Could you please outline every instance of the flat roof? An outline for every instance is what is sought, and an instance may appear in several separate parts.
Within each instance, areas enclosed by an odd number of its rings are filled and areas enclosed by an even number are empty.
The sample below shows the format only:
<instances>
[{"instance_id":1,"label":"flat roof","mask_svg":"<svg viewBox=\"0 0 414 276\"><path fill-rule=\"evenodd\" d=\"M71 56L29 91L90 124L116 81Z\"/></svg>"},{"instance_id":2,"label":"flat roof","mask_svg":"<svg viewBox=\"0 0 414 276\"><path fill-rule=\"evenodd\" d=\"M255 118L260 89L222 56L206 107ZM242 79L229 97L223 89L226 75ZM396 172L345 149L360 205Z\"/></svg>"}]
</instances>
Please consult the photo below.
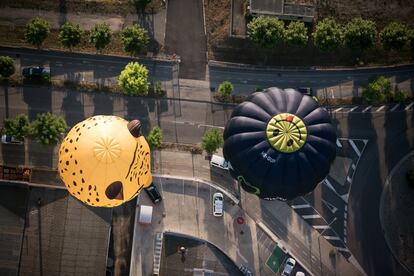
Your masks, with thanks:
<instances>
[{"instance_id":1,"label":"flat roof","mask_svg":"<svg viewBox=\"0 0 414 276\"><path fill-rule=\"evenodd\" d=\"M284 0L250 0L250 9L251 13L268 14L282 14L283 12Z\"/></svg>"}]
</instances>

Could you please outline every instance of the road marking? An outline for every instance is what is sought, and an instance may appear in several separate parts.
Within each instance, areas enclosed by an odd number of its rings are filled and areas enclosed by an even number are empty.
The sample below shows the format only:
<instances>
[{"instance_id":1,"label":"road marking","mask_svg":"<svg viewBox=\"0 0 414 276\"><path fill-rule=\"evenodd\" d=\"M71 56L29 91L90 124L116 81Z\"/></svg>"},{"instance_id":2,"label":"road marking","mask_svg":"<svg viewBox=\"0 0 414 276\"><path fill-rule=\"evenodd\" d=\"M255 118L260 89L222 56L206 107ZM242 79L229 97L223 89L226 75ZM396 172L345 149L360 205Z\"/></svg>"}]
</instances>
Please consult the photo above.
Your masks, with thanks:
<instances>
[{"instance_id":1,"label":"road marking","mask_svg":"<svg viewBox=\"0 0 414 276\"><path fill-rule=\"evenodd\" d=\"M322 229L320 230L325 229L330 229L331 227L327 225L314 225L313 228L319 230L317 229Z\"/></svg>"},{"instance_id":2,"label":"road marking","mask_svg":"<svg viewBox=\"0 0 414 276\"><path fill-rule=\"evenodd\" d=\"M414 102L410 103L407 107L406 106L404 110L409 110L414 104Z\"/></svg>"},{"instance_id":3,"label":"road marking","mask_svg":"<svg viewBox=\"0 0 414 276\"><path fill-rule=\"evenodd\" d=\"M347 194L341 195L341 198L347 203L348 203L348 199L349 195L347 192Z\"/></svg>"},{"instance_id":4,"label":"road marking","mask_svg":"<svg viewBox=\"0 0 414 276\"><path fill-rule=\"evenodd\" d=\"M330 240L340 240L340 238L336 236L323 236L325 239Z\"/></svg>"},{"instance_id":5,"label":"road marking","mask_svg":"<svg viewBox=\"0 0 414 276\"><path fill-rule=\"evenodd\" d=\"M337 196L341 197L340 193L339 195L338 193L327 178L325 178L323 182L326 186L332 190Z\"/></svg>"},{"instance_id":6,"label":"road marking","mask_svg":"<svg viewBox=\"0 0 414 276\"><path fill-rule=\"evenodd\" d=\"M332 204L322 199L321 198L322 203L324 203L330 210L333 214L339 209Z\"/></svg>"},{"instance_id":7,"label":"road marking","mask_svg":"<svg viewBox=\"0 0 414 276\"><path fill-rule=\"evenodd\" d=\"M348 176L347 177L347 181L350 183L352 183L352 179Z\"/></svg>"},{"instance_id":8,"label":"road marking","mask_svg":"<svg viewBox=\"0 0 414 276\"><path fill-rule=\"evenodd\" d=\"M378 112L379 112L385 108L385 105L382 106L375 111Z\"/></svg>"},{"instance_id":9,"label":"road marking","mask_svg":"<svg viewBox=\"0 0 414 276\"><path fill-rule=\"evenodd\" d=\"M336 141L336 145L340 148L342 148L342 144L340 142L338 138Z\"/></svg>"},{"instance_id":10,"label":"road marking","mask_svg":"<svg viewBox=\"0 0 414 276\"><path fill-rule=\"evenodd\" d=\"M337 112L338 112L343 109L343 107L339 107L341 108L338 108L333 111L334 113Z\"/></svg>"},{"instance_id":11,"label":"road marking","mask_svg":"<svg viewBox=\"0 0 414 276\"><path fill-rule=\"evenodd\" d=\"M305 219L308 219L321 218L321 216L317 214L312 214L314 215L305 215L301 216Z\"/></svg>"},{"instance_id":12,"label":"road marking","mask_svg":"<svg viewBox=\"0 0 414 276\"><path fill-rule=\"evenodd\" d=\"M398 104L394 106L390 111L392 112L396 110L400 105L401 104Z\"/></svg>"},{"instance_id":13,"label":"road marking","mask_svg":"<svg viewBox=\"0 0 414 276\"><path fill-rule=\"evenodd\" d=\"M349 140L349 142L356 153L357 153L358 157L362 156L361 155L361 153L355 144L353 140Z\"/></svg>"},{"instance_id":14,"label":"road marking","mask_svg":"<svg viewBox=\"0 0 414 276\"><path fill-rule=\"evenodd\" d=\"M199 124L198 123L197 128L200 128L200 125L202 127L206 127L215 128L224 129L224 127L217 126L211 125L201 124Z\"/></svg>"},{"instance_id":15,"label":"road marking","mask_svg":"<svg viewBox=\"0 0 414 276\"><path fill-rule=\"evenodd\" d=\"M348 252L350 251L346 248L340 247L334 247L337 249L341 251Z\"/></svg>"},{"instance_id":16,"label":"road marking","mask_svg":"<svg viewBox=\"0 0 414 276\"><path fill-rule=\"evenodd\" d=\"M353 111L359 107L360 106L356 106L352 108L347 112L349 113Z\"/></svg>"},{"instance_id":17,"label":"road marking","mask_svg":"<svg viewBox=\"0 0 414 276\"><path fill-rule=\"evenodd\" d=\"M353 162L351 166L354 171L356 167L356 166Z\"/></svg>"},{"instance_id":18,"label":"road marking","mask_svg":"<svg viewBox=\"0 0 414 276\"><path fill-rule=\"evenodd\" d=\"M291 207L294 209L308 208L312 206L308 204L302 204L300 205L292 205Z\"/></svg>"},{"instance_id":19,"label":"road marking","mask_svg":"<svg viewBox=\"0 0 414 276\"><path fill-rule=\"evenodd\" d=\"M361 112L365 112L372 108L372 105L371 105L367 107Z\"/></svg>"}]
</instances>

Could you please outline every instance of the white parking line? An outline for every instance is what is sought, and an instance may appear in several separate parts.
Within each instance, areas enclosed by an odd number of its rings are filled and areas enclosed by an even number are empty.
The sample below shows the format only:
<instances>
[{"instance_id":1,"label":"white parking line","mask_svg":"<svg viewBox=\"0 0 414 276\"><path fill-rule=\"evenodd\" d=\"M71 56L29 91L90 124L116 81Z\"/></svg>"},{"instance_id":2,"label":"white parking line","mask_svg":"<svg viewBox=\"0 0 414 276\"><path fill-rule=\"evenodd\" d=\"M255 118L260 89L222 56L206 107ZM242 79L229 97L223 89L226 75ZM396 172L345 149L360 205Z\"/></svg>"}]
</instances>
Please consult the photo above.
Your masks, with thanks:
<instances>
[{"instance_id":1,"label":"white parking line","mask_svg":"<svg viewBox=\"0 0 414 276\"><path fill-rule=\"evenodd\" d=\"M414 104L414 102L411 103L407 106L406 106L404 110L409 110Z\"/></svg>"},{"instance_id":2,"label":"white parking line","mask_svg":"<svg viewBox=\"0 0 414 276\"><path fill-rule=\"evenodd\" d=\"M338 138L336 141L336 145L340 148L342 148L342 145L340 141L339 140Z\"/></svg>"},{"instance_id":3,"label":"white parking line","mask_svg":"<svg viewBox=\"0 0 414 276\"><path fill-rule=\"evenodd\" d=\"M338 249L340 251L348 252L350 251L346 248L340 247L336 247L336 249Z\"/></svg>"},{"instance_id":4,"label":"white parking line","mask_svg":"<svg viewBox=\"0 0 414 276\"><path fill-rule=\"evenodd\" d=\"M323 236L325 239L330 240L340 240L340 238L336 236Z\"/></svg>"},{"instance_id":5,"label":"white parking line","mask_svg":"<svg viewBox=\"0 0 414 276\"><path fill-rule=\"evenodd\" d=\"M356 153L357 153L358 157L362 156L361 155L361 152L359 150L356 146L354 142L352 141L354 140L349 140L349 142Z\"/></svg>"},{"instance_id":6,"label":"white parking line","mask_svg":"<svg viewBox=\"0 0 414 276\"><path fill-rule=\"evenodd\" d=\"M356 106L352 108L347 112L349 113L353 111L359 107L360 106Z\"/></svg>"},{"instance_id":7,"label":"white parking line","mask_svg":"<svg viewBox=\"0 0 414 276\"><path fill-rule=\"evenodd\" d=\"M390 111L392 112L396 110L400 105L401 104L398 104L394 106Z\"/></svg>"},{"instance_id":8,"label":"white parking line","mask_svg":"<svg viewBox=\"0 0 414 276\"><path fill-rule=\"evenodd\" d=\"M316 229L330 229L331 227L327 225L314 225L313 228Z\"/></svg>"},{"instance_id":9,"label":"white parking line","mask_svg":"<svg viewBox=\"0 0 414 276\"><path fill-rule=\"evenodd\" d=\"M371 105L367 107L361 112L365 112L372 108L372 105Z\"/></svg>"},{"instance_id":10,"label":"white parking line","mask_svg":"<svg viewBox=\"0 0 414 276\"><path fill-rule=\"evenodd\" d=\"M312 206L308 204L302 204L300 205L292 205L291 207L294 209L308 208Z\"/></svg>"},{"instance_id":11,"label":"white parking line","mask_svg":"<svg viewBox=\"0 0 414 276\"><path fill-rule=\"evenodd\" d=\"M332 112L338 112L344 108L342 107L336 109Z\"/></svg>"},{"instance_id":12,"label":"white parking line","mask_svg":"<svg viewBox=\"0 0 414 276\"><path fill-rule=\"evenodd\" d=\"M312 214L314 215L303 215L302 218L307 219L321 218L321 216L317 214Z\"/></svg>"},{"instance_id":13,"label":"white parking line","mask_svg":"<svg viewBox=\"0 0 414 276\"><path fill-rule=\"evenodd\" d=\"M375 111L378 112L379 112L385 108L385 105L382 106Z\"/></svg>"}]
</instances>

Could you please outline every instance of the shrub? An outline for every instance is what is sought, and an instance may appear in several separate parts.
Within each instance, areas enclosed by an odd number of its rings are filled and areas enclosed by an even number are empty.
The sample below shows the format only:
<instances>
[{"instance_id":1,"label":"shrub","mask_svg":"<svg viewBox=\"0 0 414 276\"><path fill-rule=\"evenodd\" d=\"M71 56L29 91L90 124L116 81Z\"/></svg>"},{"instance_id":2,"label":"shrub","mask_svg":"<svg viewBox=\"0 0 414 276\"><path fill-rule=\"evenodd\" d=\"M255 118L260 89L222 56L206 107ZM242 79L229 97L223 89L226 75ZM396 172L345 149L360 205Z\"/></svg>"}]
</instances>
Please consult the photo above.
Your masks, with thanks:
<instances>
[{"instance_id":1,"label":"shrub","mask_svg":"<svg viewBox=\"0 0 414 276\"><path fill-rule=\"evenodd\" d=\"M64 119L61 117L56 116L50 113L42 113L37 115L35 120L31 124L29 128L29 132L30 136L36 139L36 141L44 145L56 145L61 139L63 135L68 128L68 127Z\"/></svg>"},{"instance_id":2,"label":"shrub","mask_svg":"<svg viewBox=\"0 0 414 276\"><path fill-rule=\"evenodd\" d=\"M248 36L254 43L263 48L271 48L275 47L278 43L282 42L284 37L284 22L274 17L263 16L259 16L250 21L247 25L247 32Z\"/></svg>"},{"instance_id":3,"label":"shrub","mask_svg":"<svg viewBox=\"0 0 414 276\"><path fill-rule=\"evenodd\" d=\"M331 51L339 47L342 41L342 33L340 25L336 23L332 18L327 18L317 23L315 30L312 35L314 40L315 46L324 51Z\"/></svg>"},{"instance_id":4,"label":"shrub","mask_svg":"<svg viewBox=\"0 0 414 276\"><path fill-rule=\"evenodd\" d=\"M59 38L64 46L71 49L73 47L78 45L81 41L82 36L83 32L80 28L79 24L75 24L67 22L61 27L59 35Z\"/></svg>"},{"instance_id":5,"label":"shrub","mask_svg":"<svg viewBox=\"0 0 414 276\"><path fill-rule=\"evenodd\" d=\"M26 41L38 47L40 47L44 41L48 36L50 32L50 28L49 23L45 20L41 18L37 17L34 17L26 26L25 33L25 37Z\"/></svg>"},{"instance_id":6,"label":"shrub","mask_svg":"<svg viewBox=\"0 0 414 276\"><path fill-rule=\"evenodd\" d=\"M344 45L352 49L360 50L364 50L373 47L375 43L376 39L377 32L375 23L370 20L364 20L361 18L355 18L345 26L344 31Z\"/></svg>"},{"instance_id":7,"label":"shrub","mask_svg":"<svg viewBox=\"0 0 414 276\"><path fill-rule=\"evenodd\" d=\"M291 21L287 27L285 31L285 41L286 41L288 45L295 47L303 47L307 45L308 39L307 29L305 26L304 22L296 21Z\"/></svg>"},{"instance_id":8,"label":"shrub","mask_svg":"<svg viewBox=\"0 0 414 276\"><path fill-rule=\"evenodd\" d=\"M406 26L400 23L396 22L390 22L380 33L380 38L382 45L385 50L398 50L402 49L407 42L409 38L409 34L408 34Z\"/></svg>"},{"instance_id":9,"label":"shrub","mask_svg":"<svg viewBox=\"0 0 414 276\"><path fill-rule=\"evenodd\" d=\"M22 141L24 137L28 135L29 129L29 121L27 116L23 114L19 114L13 119L5 119L4 122L4 133L8 136L13 137L17 140Z\"/></svg>"},{"instance_id":10,"label":"shrub","mask_svg":"<svg viewBox=\"0 0 414 276\"><path fill-rule=\"evenodd\" d=\"M131 62L126 65L124 70L120 74L118 81L119 86L123 89L124 93L128 95L135 95L144 96L148 94L148 69L144 66L136 62Z\"/></svg>"},{"instance_id":11,"label":"shrub","mask_svg":"<svg viewBox=\"0 0 414 276\"><path fill-rule=\"evenodd\" d=\"M225 97L229 97L232 93L234 91L234 87L232 83L228 81L223 81L219 86L218 90L221 96Z\"/></svg>"},{"instance_id":12,"label":"shrub","mask_svg":"<svg viewBox=\"0 0 414 276\"><path fill-rule=\"evenodd\" d=\"M391 81L383 76L382 76L375 78L362 89L362 97L364 102L369 103L382 103L390 99L392 95L391 92L392 92L391 85Z\"/></svg>"},{"instance_id":13,"label":"shrub","mask_svg":"<svg viewBox=\"0 0 414 276\"><path fill-rule=\"evenodd\" d=\"M147 137L147 140L149 145L151 149L158 149L161 147L162 139L162 130L157 126L153 128L152 128Z\"/></svg>"},{"instance_id":14,"label":"shrub","mask_svg":"<svg viewBox=\"0 0 414 276\"><path fill-rule=\"evenodd\" d=\"M14 74L15 70L15 66L14 61L11 57L7 56L0 56L0 77L7 78Z\"/></svg>"},{"instance_id":15,"label":"shrub","mask_svg":"<svg viewBox=\"0 0 414 276\"><path fill-rule=\"evenodd\" d=\"M97 24L91 29L90 36L90 42L94 44L94 45L97 50L101 50L103 49L110 43L112 35L112 32L109 25L107 23L103 23L101 24Z\"/></svg>"},{"instance_id":16,"label":"shrub","mask_svg":"<svg viewBox=\"0 0 414 276\"><path fill-rule=\"evenodd\" d=\"M398 89L397 88L393 94L393 100L396 102L400 103L404 103L407 99L407 94L402 91Z\"/></svg>"},{"instance_id":17,"label":"shrub","mask_svg":"<svg viewBox=\"0 0 414 276\"><path fill-rule=\"evenodd\" d=\"M146 30L138 25L134 25L126 28L121 31L121 39L124 46L124 50L128 53L133 56L135 56L139 54L145 50L149 42L149 38Z\"/></svg>"},{"instance_id":18,"label":"shrub","mask_svg":"<svg viewBox=\"0 0 414 276\"><path fill-rule=\"evenodd\" d=\"M159 96L163 96L164 94L163 89L162 91L162 86L161 81L155 81L154 84L154 95Z\"/></svg>"},{"instance_id":19,"label":"shrub","mask_svg":"<svg viewBox=\"0 0 414 276\"><path fill-rule=\"evenodd\" d=\"M205 132L204 136L202 138L202 147L207 153L210 157L214 152L216 152L218 148L222 146L224 142L222 133L219 130L215 129L209 129L209 130Z\"/></svg>"}]
</instances>

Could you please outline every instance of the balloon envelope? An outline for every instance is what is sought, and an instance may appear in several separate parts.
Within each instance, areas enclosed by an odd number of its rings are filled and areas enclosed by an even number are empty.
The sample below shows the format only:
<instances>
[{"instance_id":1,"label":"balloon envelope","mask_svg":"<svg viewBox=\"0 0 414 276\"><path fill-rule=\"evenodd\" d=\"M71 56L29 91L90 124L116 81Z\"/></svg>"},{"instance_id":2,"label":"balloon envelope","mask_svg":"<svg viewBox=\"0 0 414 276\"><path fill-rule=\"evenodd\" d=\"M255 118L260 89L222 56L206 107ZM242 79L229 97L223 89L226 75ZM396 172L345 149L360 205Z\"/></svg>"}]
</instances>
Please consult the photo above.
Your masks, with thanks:
<instances>
[{"instance_id":1,"label":"balloon envelope","mask_svg":"<svg viewBox=\"0 0 414 276\"><path fill-rule=\"evenodd\" d=\"M330 117L327 111L319 106L315 100L292 89L269 88L262 92L254 94L241 104L235 108L225 128L223 152L225 159L229 161L232 167L230 171L232 175L246 191L257 194L261 199L291 199L310 192L329 174L330 165L336 154L336 133L335 128L331 123Z\"/></svg>"},{"instance_id":2,"label":"balloon envelope","mask_svg":"<svg viewBox=\"0 0 414 276\"><path fill-rule=\"evenodd\" d=\"M150 170L150 150L144 136L134 137L128 129L128 122L120 117L112 116L94 116L79 123L72 128L62 142L59 152L59 160L58 167L60 176L70 193L78 199L91 206L108 207L117 206L135 197L142 188L149 186L152 182L152 178Z\"/></svg>"}]
</instances>

